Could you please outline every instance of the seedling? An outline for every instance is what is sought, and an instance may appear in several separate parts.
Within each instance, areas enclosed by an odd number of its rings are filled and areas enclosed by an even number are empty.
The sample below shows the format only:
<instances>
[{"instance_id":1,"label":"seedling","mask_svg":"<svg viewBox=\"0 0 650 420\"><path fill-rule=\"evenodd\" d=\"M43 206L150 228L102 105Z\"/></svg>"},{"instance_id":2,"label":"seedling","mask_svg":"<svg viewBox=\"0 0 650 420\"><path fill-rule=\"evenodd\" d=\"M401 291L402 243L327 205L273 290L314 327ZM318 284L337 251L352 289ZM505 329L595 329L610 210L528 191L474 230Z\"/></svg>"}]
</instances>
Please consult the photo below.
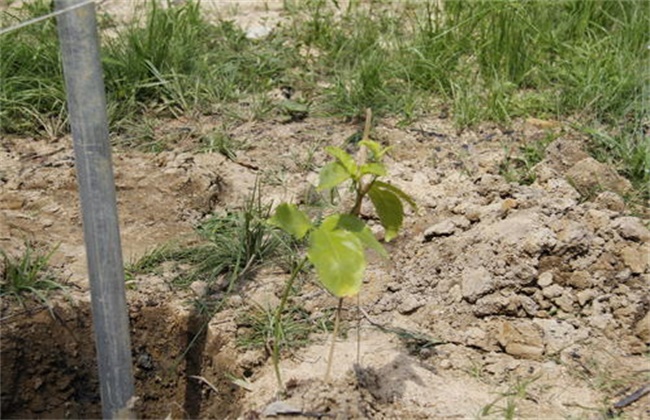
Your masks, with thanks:
<instances>
[{"instance_id":1,"label":"seedling","mask_svg":"<svg viewBox=\"0 0 650 420\"><path fill-rule=\"evenodd\" d=\"M334 296L339 299L325 380L329 380L336 336L338 332L343 298L356 296L360 290L366 266L365 250L371 249L384 257L388 256L384 248L378 241L368 226L359 218L363 201L369 197L385 231L385 240L389 241L396 237L404 219L404 201L413 208L417 208L411 197L396 186L378 179L388 174L383 159L391 149L369 139L371 113L368 109L363 139L358 143L362 148L360 163L341 148L329 146L324 150L335 159L321 168L318 190L332 190L345 183L350 183L355 196L354 204L348 212L330 215L318 225L293 204L285 203L278 206L270 222L298 239L308 238L307 255L293 272L287 284L275 317L280 320L293 281L308 259L313 265L322 285ZM277 340L274 344L273 361L279 386L283 387L278 365L279 350Z\"/></svg>"}]
</instances>

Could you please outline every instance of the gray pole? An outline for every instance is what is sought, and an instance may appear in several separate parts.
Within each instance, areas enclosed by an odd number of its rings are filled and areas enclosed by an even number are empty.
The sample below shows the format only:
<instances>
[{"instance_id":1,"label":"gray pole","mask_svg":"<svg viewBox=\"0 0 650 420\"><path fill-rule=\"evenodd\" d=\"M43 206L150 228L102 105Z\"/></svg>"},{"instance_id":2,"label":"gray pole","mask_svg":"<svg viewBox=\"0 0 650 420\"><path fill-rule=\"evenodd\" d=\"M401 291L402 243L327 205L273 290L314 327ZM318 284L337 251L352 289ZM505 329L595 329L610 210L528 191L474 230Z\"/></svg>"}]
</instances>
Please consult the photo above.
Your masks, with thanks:
<instances>
[{"instance_id":1,"label":"gray pole","mask_svg":"<svg viewBox=\"0 0 650 420\"><path fill-rule=\"evenodd\" d=\"M129 328L122 257L116 203L116 197L107 122L104 86L99 51L99 44L94 4L88 4L57 16L58 29L62 53L68 105L74 145L76 169L79 188L91 292L92 309L98 364L103 417L110 418L130 416L127 406L134 394ZM74 6L86 0L56 0L56 6L58 10Z\"/></svg>"}]
</instances>

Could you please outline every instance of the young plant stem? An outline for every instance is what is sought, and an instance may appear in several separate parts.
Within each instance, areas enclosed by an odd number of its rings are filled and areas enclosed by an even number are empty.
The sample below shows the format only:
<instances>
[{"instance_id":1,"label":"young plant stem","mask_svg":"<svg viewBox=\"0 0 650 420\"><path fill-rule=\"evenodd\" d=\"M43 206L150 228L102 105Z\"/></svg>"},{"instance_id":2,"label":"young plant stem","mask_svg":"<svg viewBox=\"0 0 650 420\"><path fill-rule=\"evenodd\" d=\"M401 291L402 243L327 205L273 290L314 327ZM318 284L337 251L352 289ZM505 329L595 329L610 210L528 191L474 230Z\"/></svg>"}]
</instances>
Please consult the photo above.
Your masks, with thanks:
<instances>
[{"instance_id":1,"label":"young plant stem","mask_svg":"<svg viewBox=\"0 0 650 420\"><path fill-rule=\"evenodd\" d=\"M272 356L272 360L280 393L284 393L284 387L279 366L279 359L281 335L281 330L282 314L292 288L294 281L302 270L307 261L307 257L304 257L298 265L293 271L285 286L280 303L275 313L273 322L274 330L274 338Z\"/></svg>"},{"instance_id":2,"label":"young plant stem","mask_svg":"<svg viewBox=\"0 0 650 420\"><path fill-rule=\"evenodd\" d=\"M357 339L357 348L356 361L357 365L360 365L360 355L361 347L360 342L361 338L360 334L361 322L361 314L360 297L360 293L358 293L357 296L357 333L356 331Z\"/></svg>"},{"instance_id":3,"label":"young plant stem","mask_svg":"<svg viewBox=\"0 0 650 420\"><path fill-rule=\"evenodd\" d=\"M343 302L343 298L339 298L339 301L336 313L334 329L332 335L332 339L329 352L328 358L328 362L325 377L325 382L329 382L334 351L336 340L338 333L340 321L342 306Z\"/></svg>"}]
</instances>

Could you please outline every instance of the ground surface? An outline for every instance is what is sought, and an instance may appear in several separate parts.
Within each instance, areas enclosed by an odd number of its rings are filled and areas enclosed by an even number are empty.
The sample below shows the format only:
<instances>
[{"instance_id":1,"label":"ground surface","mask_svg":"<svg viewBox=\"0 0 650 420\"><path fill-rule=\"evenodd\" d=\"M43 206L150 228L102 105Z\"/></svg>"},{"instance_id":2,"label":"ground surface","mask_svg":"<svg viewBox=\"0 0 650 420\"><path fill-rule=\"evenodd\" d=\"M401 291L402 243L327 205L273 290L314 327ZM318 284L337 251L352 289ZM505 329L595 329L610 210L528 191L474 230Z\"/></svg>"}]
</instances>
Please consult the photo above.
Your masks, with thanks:
<instances>
[{"instance_id":1,"label":"ground surface","mask_svg":"<svg viewBox=\"0 0 650 420\"><path fill-rule=\"evenodd\" d=\"M239 290L207 325L192 309L193 292L172 287L166 274L140 276L128 291L139 414L145 418L264 418L268 414L331 418L602 418L619 415L625 418L650 418L648 395L617 409L613 405L649 384L650 302L650 235L645 218L634 216L622 197L631 187L612 170L588 157L583 139L561 122L531 120L515 122L511 129L485 126L459 133L438 109L404 127L389 119L379 120L372 137L395 148L388 161L390 180L414 197L420 209L407 215L403 234L387 246L390 262L372 261L361 296L361 353L357 362L356 302L347 302L345 314L346 336L338 341L332 382L324 383L328 335L313 335L311 345L284 356L281 366L289 389L283 405L273 404L277 388L272 366L265 350L243 350L235 345L245 327L237 320L254 305L276 305L287 275L266 270ZM2 416L8 418L87 418L99 416L87 279L71 139L2 138L0 152L0 248L18 254L27 237L47 246L60 245L51 262L66 281L72 305L61 295L52 313L34 304L29 312L5 300L2 307ZM197 139L183 133L209 131L223 123L216 116L164 122L160 129L178 139L169 150L156 155L117 148L113 155L125 261L131 261L166 241L192 240L194 225L211 212L240 207L259 177L263 183L263 198L269 202L304 201L308 183L316 183L318 170L326 161L323 145L342 145L360 126L336 119L310 118L300 122L271 121L242 123L229 129L232 139L249 145L232 161L217 153L198 153ZM507 181L502 170L511 150L551 138L542 161L533 168L537 180L529 186ZM293 300L317 320L337 302L310 280ZM246 378L246 386L237 385L232 378Z\"/></svg>"}]
</instances>

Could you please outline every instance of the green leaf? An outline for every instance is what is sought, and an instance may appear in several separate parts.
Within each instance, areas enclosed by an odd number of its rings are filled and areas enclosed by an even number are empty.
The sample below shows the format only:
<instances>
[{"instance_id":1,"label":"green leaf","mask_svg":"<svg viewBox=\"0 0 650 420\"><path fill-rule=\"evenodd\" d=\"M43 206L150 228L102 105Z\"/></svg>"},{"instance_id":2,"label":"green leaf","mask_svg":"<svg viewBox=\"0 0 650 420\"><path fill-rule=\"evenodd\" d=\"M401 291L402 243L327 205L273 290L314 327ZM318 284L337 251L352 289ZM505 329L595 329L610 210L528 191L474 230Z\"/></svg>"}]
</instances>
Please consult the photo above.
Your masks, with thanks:
<instances>
[{"instance_id":1,"label":"green leaf","mask_svg":"<svg viewBox=\"0 0 650 420\"><path fill-rule=\"evenodd\" d=\"M339 162L331 162L322 167L319 176L319 183L317 190L321 191L322 190L331 189L337 186L343 182L351 178L350 174L346 170Z\"/></svg>"},{"instance_id":2,"label":"green leaf","mask_svg":"<svg viewBox=\"0 0 650 420\"><path fill-rule=\"evenodd\" d=\"M409 204L413 210L417 210L417 205L411 196L406 193L399 188L391 184L385 182L379 181L375 181L373 187L374 187L390 191L396 195L401 199Z\"/></svg>"},{"instance_id":3,"label":"green leaf","mask_svg":"<svg viewBox=\"0 0 650 420\"><path fill-rule=\"evenodd\" d=\"M396 237L403 221L404 212L402 203L398 196L390 190L381 187L375 182L369 191L368 194L377 212L381 223L385 230L385 239L387 242Z\"/></svg>"},{"instance_id":4,"label":"green leaf","mask_svg":"<svg viewBox=\"0 0 650 420\"><path fill-rule=\"evenodd\" d=\"M343 150L337 147L333 146L325 146L325 151L334 157L345 169L351 177L356 176L358 169L357 165L352 156Z\"/></svg>"},{"instance_id":5,"label":"green leaf","mask_svg":"<svg viewBox=\"0 0 650 420\"><path fill-rule=\"evenodd\" d=\"M362 220L355 216L347 214L340 215L336 214L326 218L322 223L320 227L322 229L330 230L343 229L355 234L365 247L375 250L380 256L387 258L388 255L384 247L379 243L370 229Z\"/></svg>"},{"instance_id":6,"label":"green leaf","mask_svg":"<svg viewBox=\"0 0 650 420\"><path fill-rule=\"evenodd\" d=\"M380 143L372 140L363 140L358 143L362 146L364 146L371 151L373 160L380 161L386 153L392 149L392 146L387 147L383 148Z\"/></svg>"},{"instance_id":7,"label":"green leaf","mask_svg":"<svg viewBox=\"0 0 650 420\"><path fill-rule=\"evenodd\" d=\"M322 284L331 293L338 298L353 296L359 292L361 286L366 264L362 242L354 233L341 229L331 230L322 226L311 232L308 252L308 257L314 266Z\"/></svg>"},{"instance_id":8,"label":"green leaf","mask_svg":"<svg viewBox=\"0 0 650 420\"><path fill-rule=\"evenodd\" d=\"M370 174L371 174L379 176L383 176L387 175L387 171L384 165L380 163L366 163L368 164L363 164L360 169L361 175Z\"/></svg>"},{"instance_id":9,"label":"green leaf","mask_svg":"<svg viewBox=\"0 0 650 420\"><path fill-rule=\"evenodd\" d=\"M298 239L301 239L312 228L312 224L306 214L300 210L293 204L283 203L277 207L274 215L269 219L269 223L284 230Z\"/></svg>"}]
</instances>

